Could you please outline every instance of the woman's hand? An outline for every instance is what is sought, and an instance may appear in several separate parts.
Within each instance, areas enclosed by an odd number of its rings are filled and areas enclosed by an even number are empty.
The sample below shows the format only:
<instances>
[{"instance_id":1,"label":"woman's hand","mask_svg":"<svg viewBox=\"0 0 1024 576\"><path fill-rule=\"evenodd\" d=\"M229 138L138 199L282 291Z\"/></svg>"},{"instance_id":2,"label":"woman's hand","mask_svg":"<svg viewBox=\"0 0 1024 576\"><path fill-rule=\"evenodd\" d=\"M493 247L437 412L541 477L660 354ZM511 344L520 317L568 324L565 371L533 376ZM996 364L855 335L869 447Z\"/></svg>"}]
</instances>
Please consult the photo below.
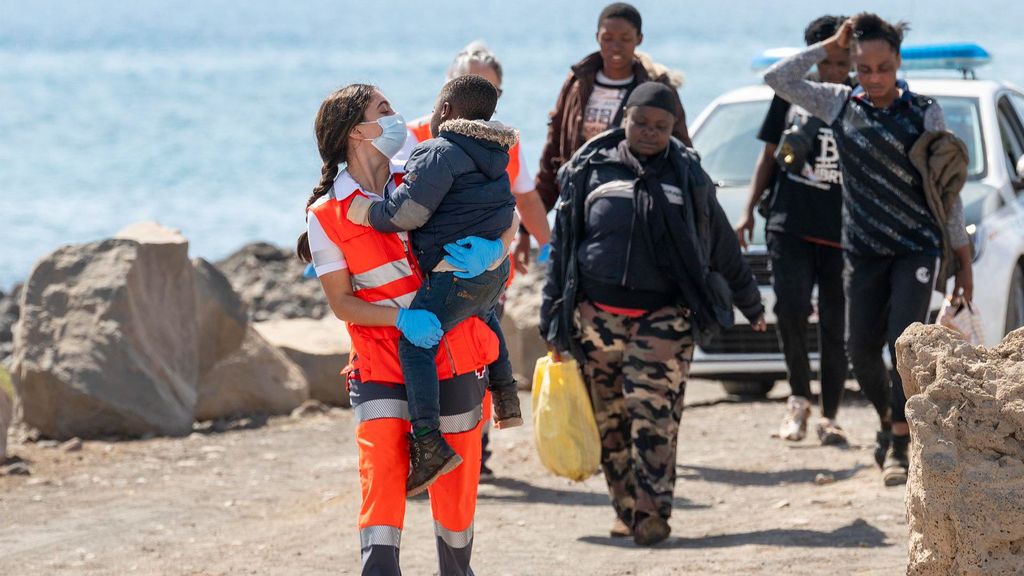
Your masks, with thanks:
<instances>
[{"instance_id":1,"label":"woman's hand","mask_svg":"<svg viewBox=\"0 0 1024 576\"><path fill-rule=\"evenodd\" d=\"M505 255L505 247L502 240L489 240L474 236L469 236L452 243L446 244L444 248L448 255L444 258L447 263L461 270L453 274L459 278L473 278L484 272L497 260Z\"/></svg>"},{"instance_id":2,"label":"woman's hand","mask_svg":"<svg viewBox=\"0 0 1024 576\"><path fill-rule=\"evenodd\" d=\"M840 56L849 51L854 31L852 19L847 19L832 37L824 41L824 46L828 52L830 57Z\"/></svg>"},{"instance_id":3,"label":"woman's hand","mask_svg":"<svg viewBox=\"0 0 1024 576\"><path fill-rule=\"evenodd\" d=\"M547 345L548 351L552 358L552 362L560 363L562 360L561 356L561 352L552 344L548 343Z\"/></svg>"},{"instance_id":4,"label":"woman's hand","mask_svg":"<svg viewBox=\"0 0 1024 576\"><path fill-rule=\"evenodd\" d=\"M763 314L758 317L758 319L750 324L751 329L755 332L765 332L767 329L767 324Z\"/></svg>"},{"instance_id":5,"label":"woman's hand","mask_svg":"<svg viewBox=\"0 0 1024 576\"><path fill-rule=\"evenodd\" d=\"M399 309L397 317L396 326L403 336L419 348L432 348L439 343L444 334L439 321L433 313L427 310L413 309Z\"/></svg>"},{"instance_id":6,"label":"woman's hand","mask_svg":"<svg viewBox=\"0 0 1024 576\"><path fill-rule=\"evenodd\" d=\"M970 252L971 248L967 245L955 251L959 264L958 270L955 275L955 280L953 294L953 301L956 302L957 298L961 298L964 303L973 303L973 271Z\"/></svg>"}]
</instances>

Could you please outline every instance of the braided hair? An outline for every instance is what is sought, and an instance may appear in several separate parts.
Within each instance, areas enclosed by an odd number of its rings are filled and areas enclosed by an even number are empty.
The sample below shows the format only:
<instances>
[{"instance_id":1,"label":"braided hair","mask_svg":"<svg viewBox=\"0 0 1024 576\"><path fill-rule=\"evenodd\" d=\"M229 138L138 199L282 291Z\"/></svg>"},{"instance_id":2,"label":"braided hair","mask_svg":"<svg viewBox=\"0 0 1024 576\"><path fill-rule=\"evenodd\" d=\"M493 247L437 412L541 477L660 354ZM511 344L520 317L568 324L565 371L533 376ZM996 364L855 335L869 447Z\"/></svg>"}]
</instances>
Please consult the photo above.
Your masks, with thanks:
<instances>
[{"instance_id":1,"label":"braided hair","mask_svg":"<svg viewBox=\"0 0 1024 576\"><path fill-rule=\"evenodd\" d=\"M314 123L315 132L319 153L323 162L320 181L314 188L307 201L307 209L330 190L339 172L339 165L347 160L349 149L349 134L354 127L362 121L376 87L366 84L351 84L330 94L321 104ZM296 251L299 258L305 262L312 262L307 232L303 232L297 240Z\"/></svg>"}]
</instances>

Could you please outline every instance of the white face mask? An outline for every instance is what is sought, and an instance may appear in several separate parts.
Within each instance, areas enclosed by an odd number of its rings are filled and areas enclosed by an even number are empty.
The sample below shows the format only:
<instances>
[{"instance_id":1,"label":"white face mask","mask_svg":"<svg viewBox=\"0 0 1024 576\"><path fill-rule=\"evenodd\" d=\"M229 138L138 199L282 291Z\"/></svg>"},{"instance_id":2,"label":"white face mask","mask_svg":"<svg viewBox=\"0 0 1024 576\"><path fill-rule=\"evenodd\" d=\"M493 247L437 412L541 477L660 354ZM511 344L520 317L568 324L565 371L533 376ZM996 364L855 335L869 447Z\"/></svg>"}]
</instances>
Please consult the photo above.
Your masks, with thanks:
<instances>
[{"instance_id":1,"label":"white face mask","mask_svg":"<svg viewBox=\"0 0 1024 576\"><path fill-rule=\"evenodd\" d=\"M363 122L359 124L377 123L381 128L383 132L377 137L369 140L372 146L373 146L386 157L390 159L401 151L404 146L408 133L404 119L401 115L397 113L389 116L383 116L374 121Z\"/></svg>"}]
</instances>

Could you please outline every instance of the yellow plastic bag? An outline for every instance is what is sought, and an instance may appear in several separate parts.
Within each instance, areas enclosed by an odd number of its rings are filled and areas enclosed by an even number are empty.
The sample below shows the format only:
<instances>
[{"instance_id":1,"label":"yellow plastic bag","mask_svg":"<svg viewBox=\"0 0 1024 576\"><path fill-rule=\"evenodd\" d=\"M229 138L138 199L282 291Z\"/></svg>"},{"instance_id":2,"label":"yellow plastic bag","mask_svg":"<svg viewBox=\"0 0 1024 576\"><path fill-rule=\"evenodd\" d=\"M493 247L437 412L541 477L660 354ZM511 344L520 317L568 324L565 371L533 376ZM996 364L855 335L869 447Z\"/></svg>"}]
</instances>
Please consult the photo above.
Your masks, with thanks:
<instances>
[{"instance_id":1,"label":"yellow plastic bag","mask_svg":"<svg viewBox=\"0 0 1024 576\"><path fill-rule=\"evenodd\" d=\"M600 464L600 439L590 400L575 360L567 359L555 363L549 355L538 359L535 368L532 391L532 410L535 441L542 464L554 474L577 481L585 480L596 472Z\"/></svg>"}]
</instances>

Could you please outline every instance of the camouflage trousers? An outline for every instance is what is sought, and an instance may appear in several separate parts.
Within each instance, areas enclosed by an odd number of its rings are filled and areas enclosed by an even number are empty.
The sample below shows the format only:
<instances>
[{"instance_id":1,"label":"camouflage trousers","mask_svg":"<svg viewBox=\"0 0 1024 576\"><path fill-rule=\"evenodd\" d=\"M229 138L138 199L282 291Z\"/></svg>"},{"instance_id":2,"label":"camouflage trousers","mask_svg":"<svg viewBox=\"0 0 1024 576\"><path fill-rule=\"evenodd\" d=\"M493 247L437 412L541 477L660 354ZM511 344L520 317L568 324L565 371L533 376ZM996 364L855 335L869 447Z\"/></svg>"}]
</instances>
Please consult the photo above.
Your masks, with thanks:
<instances>
[{"instance_id":1,"label":"camouflage trousers","mask_svg":"<svg viewBox=\"0 0 1024 576\"><path fill-rule=\"evenodd\" d=\"M582 373L590 392L602 444L601 461L611 500L617 516L629 526L647 516L658 515L666 519L671 515L676 472L677 436L684 403L685 383L693 353L693 338L690 324L679 306L664 307L634 319L604 311L585 301L577 307L577 330L585 355Z\"/></svg>"}]
</instances>

